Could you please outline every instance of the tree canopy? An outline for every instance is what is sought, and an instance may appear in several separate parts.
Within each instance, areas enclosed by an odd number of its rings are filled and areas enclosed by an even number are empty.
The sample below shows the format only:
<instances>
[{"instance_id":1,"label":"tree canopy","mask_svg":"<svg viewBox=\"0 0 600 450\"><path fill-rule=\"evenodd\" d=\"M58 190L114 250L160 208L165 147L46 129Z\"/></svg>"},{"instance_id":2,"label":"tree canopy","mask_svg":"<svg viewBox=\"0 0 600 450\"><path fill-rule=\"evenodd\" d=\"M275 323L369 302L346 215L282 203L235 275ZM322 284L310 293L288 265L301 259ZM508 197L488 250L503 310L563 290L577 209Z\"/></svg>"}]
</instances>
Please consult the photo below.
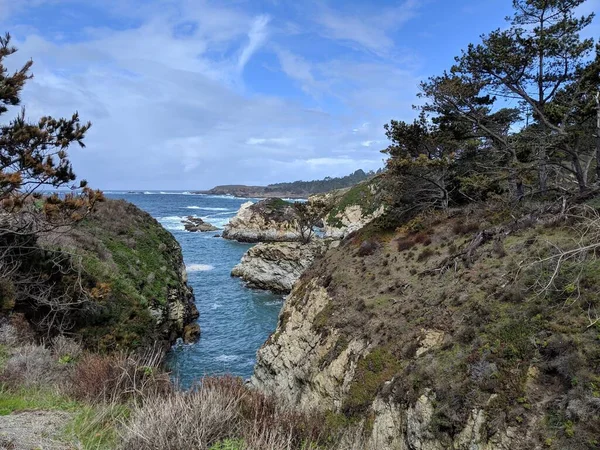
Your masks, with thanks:
<instances>
[{"instance_id":1,"label":"tree canopy","mask_svg":"<svg viewBox=\"0 0 600 450\"><path fill-rule=\"evenodd\" d=\"M589 38L583 39L579 34L591 23L594 14L577 17L577 8L586 0L513 0L513 16L507 17L508 27L482 36L479 43L469 45L455 60L455 64L441 74L430 78L421 84L421 96L424 101L419 118L412 123L393 120L384 127L391 143L383 152L389 155L387 165L390 175L400 179L420 181L402 185L413 191L415 203L445 208L450 204L483 199L493 195L502 195L511 200L522 200L525 196L550 195L557 192L585 191L600 182L600 106L596 100L600 90L600 46Z\"/></svg>"}]
</instances>

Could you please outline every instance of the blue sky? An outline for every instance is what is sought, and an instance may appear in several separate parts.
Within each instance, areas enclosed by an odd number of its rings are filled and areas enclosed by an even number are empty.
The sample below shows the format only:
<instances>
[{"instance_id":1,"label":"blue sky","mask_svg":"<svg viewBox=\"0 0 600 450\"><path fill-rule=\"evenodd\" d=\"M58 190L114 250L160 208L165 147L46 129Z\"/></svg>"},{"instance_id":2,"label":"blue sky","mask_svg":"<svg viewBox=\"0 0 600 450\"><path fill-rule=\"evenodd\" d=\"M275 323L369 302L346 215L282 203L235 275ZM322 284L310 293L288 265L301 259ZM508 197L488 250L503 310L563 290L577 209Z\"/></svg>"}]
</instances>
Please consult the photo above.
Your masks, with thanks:
<instances>
[{"instance_id":1,"label":"blue sky","mask_svg":"<svg viewBox=\"0 0 600 450\"><path fill-rule=\"evenodd\" d=\"M460 49L492 29L504 26L504 17L511 13L511 0L297 1L275 0L247 1L149 0L0 0L0 30L11 32L20 51L6 62L14 69L28 59L34 59L34 76L22 95L28 116L33 119L43 115L68 115L77 109L83 119L94 122L83 150L73 148L71 155L77 174L101 189L198 189L229 183L257 184L344 175L358 169L381 168L383 157L378 151L386 146L383 125L392 118L411 120L419 81L448 68ZM600 10L600 0L588 0L581 12ZM597 20L587 32L598 37L600 31Z\"/></svg>"}]
</instances>

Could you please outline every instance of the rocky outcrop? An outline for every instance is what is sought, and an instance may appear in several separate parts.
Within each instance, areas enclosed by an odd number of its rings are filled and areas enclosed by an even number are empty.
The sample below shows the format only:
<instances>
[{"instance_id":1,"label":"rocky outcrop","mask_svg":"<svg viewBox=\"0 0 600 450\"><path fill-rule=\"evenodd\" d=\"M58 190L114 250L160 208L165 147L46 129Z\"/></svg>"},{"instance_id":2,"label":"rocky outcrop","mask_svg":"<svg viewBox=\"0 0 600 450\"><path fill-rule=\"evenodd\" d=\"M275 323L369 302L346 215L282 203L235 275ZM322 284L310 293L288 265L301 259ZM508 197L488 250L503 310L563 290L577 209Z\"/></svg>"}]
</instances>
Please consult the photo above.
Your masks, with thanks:
<instances>
[{"instance_id":1,"label":"rocky outcrop","mask_svg":"<svg viewBox=\"0 0 600 450\"><path fill-rule=\"evenodd\" d=\"M349 234L362 228L384 214L386 210L386 204L381 194L383 181L379 176L350 188L335 191L310 197L308 202L325 205L326 214L323 220L325 237L339 239L343 238Z\"/></svg>"},{"instance_id":2,"label":"rocky outcrop","mask_svg":"<svg viewBox=\"0 0 600 450\"><path fill-rule=\"evenodd\" d=\"M182 221L184 225L185 230L189 232L205 232L216 231L220 229L211 224L203 221L203 219L191 216L188 216L186 220Z\"/></svg>"},{"instance_id":3,"label":"rocky outcrop","mask_svg":"<svg viewBox=\"0 0 600 450\"><path fill-rule=\"evenodd\" d=\"M294 222L295 215L291 204L278 198L270 198L257 203L247 202L243 204L237 214L225 227L223 234L223 238L243 242L255 243L256 242L283 242L298 241L300 237Z\"/></svg>"},{"instance_id":4,"label":"rocky outcrop","mask_svg":"<svg viewBox=\"0 0 600 450\"><path fill-rule=\"evenodd\" d=\"M243 279L249 287L268 290L278 293L289 293L295 283L306 269L311 265L315 258L324 253L331 245L335 245L332 240L327 241L316 239L307 244L297 242L267 243L260 243L249 249L243 257L240 263L232 269L231 275Z\"/></svg>"}]
</instances>

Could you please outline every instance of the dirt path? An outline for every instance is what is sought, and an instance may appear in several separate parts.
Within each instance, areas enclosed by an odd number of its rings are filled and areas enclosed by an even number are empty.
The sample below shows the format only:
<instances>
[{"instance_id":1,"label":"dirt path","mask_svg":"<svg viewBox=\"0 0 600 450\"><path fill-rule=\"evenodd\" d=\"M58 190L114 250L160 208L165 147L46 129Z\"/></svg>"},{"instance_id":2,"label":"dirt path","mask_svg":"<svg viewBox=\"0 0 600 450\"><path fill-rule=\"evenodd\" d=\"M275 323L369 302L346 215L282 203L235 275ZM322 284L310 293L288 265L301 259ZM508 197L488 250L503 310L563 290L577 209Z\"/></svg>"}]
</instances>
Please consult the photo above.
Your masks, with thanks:
<instances>
[{"instance_id":1,"label":"dirt path","mask_svg":"<svg viewBox=\"0 0 600 450\"><path fill-rule=\"evenodd\" d=\"M13 450L30 450L34 449L47 450L58 450L77 449L74 445L61 440L61 434L68 422L73 417L69 413L58 411L23 411L4 416L0 416L0 449Z\"/></svg>"}]
</instances>

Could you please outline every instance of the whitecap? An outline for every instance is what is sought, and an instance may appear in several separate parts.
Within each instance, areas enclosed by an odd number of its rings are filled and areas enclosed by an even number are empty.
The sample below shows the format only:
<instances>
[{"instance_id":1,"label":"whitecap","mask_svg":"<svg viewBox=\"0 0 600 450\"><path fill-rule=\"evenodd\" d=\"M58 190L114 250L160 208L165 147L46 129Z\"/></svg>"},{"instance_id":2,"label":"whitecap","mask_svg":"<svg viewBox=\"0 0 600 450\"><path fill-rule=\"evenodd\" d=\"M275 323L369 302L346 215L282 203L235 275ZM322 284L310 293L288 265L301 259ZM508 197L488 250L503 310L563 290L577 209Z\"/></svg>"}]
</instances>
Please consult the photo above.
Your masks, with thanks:
<instances>
[{"instance_id":1,"label":"whitecap","mask_svg":"<svg viewBox=\"0 0 600 450\"><path fill-rule=\"evenodd\" d=\"M197 206L188 206L184 208L188 209L202 209L201 207Z\"/></svg>"},{"instance_id":2,"label":"whitecap","mask_svg":"<svg viewBox=\"0 0 600 450\"><path fill-rule=\"evenodd\" d=\"M227 355L223 354L215 358L217 361L224 362L231 362L236 360L240 357L236 355Z\"/></svg>"},{"instance_id":3,"label":"whitecap","mask_svg":"<svg viewBox=\"0 0 600 450\"><path fill-rule=\"evenodd\" d=\"M214 310L219 308L222 307L222 304L218 303L214 303L211 305L211 309Z\"/></svg>"},{"instance_id":4,"label":"whitecap","mask_svg":"<svg viewBox=\"0 0 600 450\"><path fill-rule=\"evenodd\" d=\"M187 272L195 272L210 271L214 269L214 266L206 264L191 264L186 266L186 267Z\"/></svg>"}]
</instances>

